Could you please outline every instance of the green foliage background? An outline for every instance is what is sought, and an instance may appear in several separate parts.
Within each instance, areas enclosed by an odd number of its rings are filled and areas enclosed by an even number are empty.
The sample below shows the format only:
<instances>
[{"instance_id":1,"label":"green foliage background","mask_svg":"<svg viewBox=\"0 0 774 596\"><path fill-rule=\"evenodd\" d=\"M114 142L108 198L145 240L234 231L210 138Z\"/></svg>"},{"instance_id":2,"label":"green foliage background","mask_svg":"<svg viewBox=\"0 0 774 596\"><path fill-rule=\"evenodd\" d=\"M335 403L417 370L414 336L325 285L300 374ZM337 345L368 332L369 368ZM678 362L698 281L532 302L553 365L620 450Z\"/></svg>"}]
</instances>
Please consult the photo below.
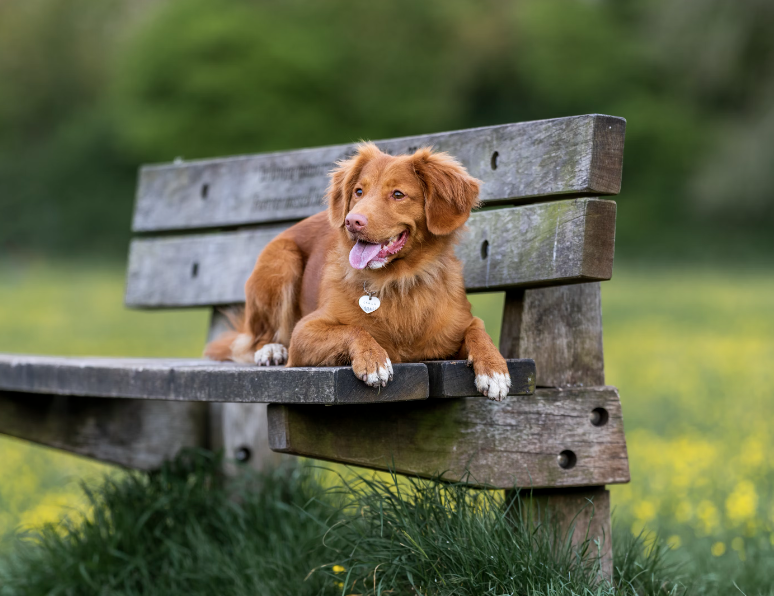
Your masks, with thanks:
<instances>
[{"instance_id":1,"label":"green foliage background","mask_svg":"<svg viewBox=\"0 0 774 596\"><path fill-rule=\"evenodd\" d=\"M27 0L0 4L0 248L13 253L125 255L136 167L149 162L284 149L596 112L628 118L624 188L618 228L618 252L643 258L762 256L770 252L774 186L774 86L770 75L774 70L774 4L757 0L686 0L677 4L666 0L522 0L515 2L456 0L394 0L388 3L297 0Z\"/></svg>"}]
</instances>

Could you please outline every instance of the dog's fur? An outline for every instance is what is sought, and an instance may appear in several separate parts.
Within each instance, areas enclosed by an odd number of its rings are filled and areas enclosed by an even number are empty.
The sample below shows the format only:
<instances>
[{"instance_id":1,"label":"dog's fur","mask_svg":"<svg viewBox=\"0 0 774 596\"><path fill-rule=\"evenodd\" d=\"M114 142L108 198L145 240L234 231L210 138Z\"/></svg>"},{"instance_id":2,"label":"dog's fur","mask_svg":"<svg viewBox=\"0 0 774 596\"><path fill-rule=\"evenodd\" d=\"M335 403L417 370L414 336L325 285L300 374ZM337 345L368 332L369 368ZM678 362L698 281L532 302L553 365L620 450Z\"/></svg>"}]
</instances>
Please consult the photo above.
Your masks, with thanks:
<instances>
[{"instance_id":1,"label":"dog's fur","mask_svg":"<svg viewBox=\"0 0 774 596\"><path fill-rule=\"evenodd\" d=\"M214 359L292 366L326 366L351 364L355 375L370 386L384 385L393 377L392 363L452 358L465 359L474 367L477 389L496 401L507 395L510 383L506 362L485 332L483 322L472 315L465 293L461 264L453 253L458 235L478 201L479 183L451 156L424 148L411 155L391 156L380 151L373 143L361 144L355 157L341 162L331 174L327 212L309 217L282 233L264 248L246 285L246 305L243 315L234 321L235 329L208 345L204 354ZM358 240L386 245L391 237L399 239L389 246L395 248L407 231L406 243L394 254L374 257L362 270L350 264L349 255ZM365 287L382 301L379 309L367 315L358 305ZM360 229L344 222L349 217L367 218L367 223Z\"/></svg>"}]
</instances>

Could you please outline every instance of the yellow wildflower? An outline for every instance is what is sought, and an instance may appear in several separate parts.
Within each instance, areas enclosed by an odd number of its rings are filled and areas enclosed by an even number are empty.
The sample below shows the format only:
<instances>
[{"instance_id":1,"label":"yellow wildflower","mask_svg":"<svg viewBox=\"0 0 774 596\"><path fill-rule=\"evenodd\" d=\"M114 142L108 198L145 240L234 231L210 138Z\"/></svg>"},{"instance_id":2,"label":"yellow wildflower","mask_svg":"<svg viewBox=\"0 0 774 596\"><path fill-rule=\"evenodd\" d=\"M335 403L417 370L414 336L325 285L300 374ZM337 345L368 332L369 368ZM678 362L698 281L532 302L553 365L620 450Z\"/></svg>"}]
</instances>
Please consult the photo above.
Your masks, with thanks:
<instances>
[{"instance_id":1,"label":"yellow wildflower","mask_svg":"<svg viewBox=\"0 0 774 596\"><path fill-rule=\"evenodd\" d=\"M719 541L713 544L711 548L711 552L713 556L718 557L722 556L726 551L726 547L724 543Z\"/></svg>"},{"instance_id":2,"label":"yellow wildflower","mask_svg":"<svg viewBox=\"0 0 774 596\"><path fill-rule=\"evenodd\" d=\"M706 534L711 534L715 528L719 525L719 521L720 517L717 509L713 503L707 500L702 500L697 507L697 516L701 523L701 530Z\"/></svg>"},{"instance_id":3,"label":"yellow wildflower","mask_svg":"<svg viewBox=\"0 0 774 596\"><path fill-rule=\"evenodd\" d=\"M733 491L726 500L726 512L730 520L737 525L747 520L752 518L756 515L758 503L758 496L754 484L748 480L743 480L737 484Z\"/></svg>"},{"instance_id":4,"label":"yellow wildflower","mask_svg":"<svg viewBox=\"0 0 774 596\"><path fill-rule=\"evenodd\" d=\"M344 567L340 565L335 565L332 567L332 571L337 574L338 574L342 573L346 571L345 567Z\"/></svg>"},{"instance_id":5,"label":"yellow wildflower","mask_svg":"<svg viewBox=\"0 0 774 596\"><path fill-rule=\"evenodd\" d=\"M667 545L673 550L680 548L681 544L681 540L680 536L676 535L671 535L667 540Z\"/></svg>"},{"instance_id":6,"label":"yellow wildflower","mask_svg":"<svg viewBox=\"0 0 774 596\"><path fill-rule=\"evenodd\" d=\"M656 516L656 508L654 504L650 501L645 500L641 501L634 506L634 513L636 517L644 522L647 522L654 519Z\"/></svg>"}]
</instances>

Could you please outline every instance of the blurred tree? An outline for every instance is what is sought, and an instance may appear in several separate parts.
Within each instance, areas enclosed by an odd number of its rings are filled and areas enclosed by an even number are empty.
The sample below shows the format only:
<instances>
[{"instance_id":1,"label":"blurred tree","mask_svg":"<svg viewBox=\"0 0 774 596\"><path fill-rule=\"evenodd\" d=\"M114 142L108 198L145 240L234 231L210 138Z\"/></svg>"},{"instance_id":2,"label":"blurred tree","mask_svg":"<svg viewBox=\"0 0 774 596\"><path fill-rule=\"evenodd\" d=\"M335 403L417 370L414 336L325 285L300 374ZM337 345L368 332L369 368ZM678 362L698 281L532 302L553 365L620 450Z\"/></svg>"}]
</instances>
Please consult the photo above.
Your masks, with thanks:
<instances>
[{"instance_id":1,"label":"blurred tree","mask_svg":"<svg viewBox=\"0 0 774 596\"><path fill-rule=\"evenodd\" d=\"M624 190L618 228L619 246L625 254L687 254L691 236L700 254L706 237L728 239L733 225L739 234L764 240L773 221L774 149L769 141L774 130L773 43L774 10L769 0L744 0L732 6L719 0L617 0L523 0L511 4L495 0L394 0L386 4L345 0L105 0L30 0L0 3L0 207L10 216L0 219L0 244L50 250L123 252L128 232L134 169L138 163L293 148L593 112L617 114L628 118Z\"/></svg>"},{"instance_id":2,"label":"blurred tree","mask_svg":"<svg viewBox=\"0 0 774 596\"><path fill-rule=\"evenodd\" d=\"M125 146L138 157L168 160L178 155L197 157L295 147L438 130L460 121L460 84L466 73L452 67L461 49L453 36L443 34L458 23L449 20L448 3L417 3L407 0L380 4L333 0L323 3L306 0L264 1L193 0L170 3L157 13L152 23L133 38L119 67L122 74L113 93L117 125Z\"/></svg>"},{"instance_id":3,"label":"blurred tree","mask_svg":"<svg viewBox=\"0 0 774 596\"><path fill-rule=\"evenodd\" d=\"M744 227L762 225L769 230L774 223L774 33L774 3L768 0L741 0L730 4L721 0L688 0L678 3L664 3L662 9L654 15L653 29L658 31L666 54L671 56L673 68L681 74L680 81L692 103L707 107L716 119L712 146L707 156L691 174L689 184L692 206L705 217Z\"/></svg>"},{"instance_id":4,"label":"blurred tree","mask_svg":"<svg viewBox=\"0 0 774 596\"><path fill-rule=\"evenodd\" d=\"M124 26L122 20L129 12L127 2L112 0L96 3L85 0L30 0L26 2L0 2L0 181L0 210L0 243L6 250L27 249L58 251L87 251L91 254L116 253L125 251L131 203L132 166L116 153L106 112L104 91L111 75L109 67L114 38Z\"/></svg>"}]
</instances>

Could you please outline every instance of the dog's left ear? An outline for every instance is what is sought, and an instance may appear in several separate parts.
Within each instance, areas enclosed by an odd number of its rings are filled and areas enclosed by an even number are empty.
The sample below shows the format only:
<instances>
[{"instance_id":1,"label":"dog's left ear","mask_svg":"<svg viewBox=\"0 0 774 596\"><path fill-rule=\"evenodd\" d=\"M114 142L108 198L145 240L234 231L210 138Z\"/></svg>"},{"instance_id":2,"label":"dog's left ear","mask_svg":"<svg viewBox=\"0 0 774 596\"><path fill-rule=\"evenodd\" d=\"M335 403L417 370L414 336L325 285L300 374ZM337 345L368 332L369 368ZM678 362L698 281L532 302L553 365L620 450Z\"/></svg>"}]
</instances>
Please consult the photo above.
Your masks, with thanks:
<instances>
[{"instance_id":1,"label":"dog's left ear","mask_svg":"<svg viewBox=\"0 0 774 596\"><path fill-rule=\"evenodd\" d=\"M464 167L449 154L441 152L434 153L431 148L421 148L412 156L413 166L425 193L425 210L428 230L435 235L448 235L463 225L469 217L472 209L478 205L478 199L481 182L468 174Z\"/></svg>"}]
</instances>

